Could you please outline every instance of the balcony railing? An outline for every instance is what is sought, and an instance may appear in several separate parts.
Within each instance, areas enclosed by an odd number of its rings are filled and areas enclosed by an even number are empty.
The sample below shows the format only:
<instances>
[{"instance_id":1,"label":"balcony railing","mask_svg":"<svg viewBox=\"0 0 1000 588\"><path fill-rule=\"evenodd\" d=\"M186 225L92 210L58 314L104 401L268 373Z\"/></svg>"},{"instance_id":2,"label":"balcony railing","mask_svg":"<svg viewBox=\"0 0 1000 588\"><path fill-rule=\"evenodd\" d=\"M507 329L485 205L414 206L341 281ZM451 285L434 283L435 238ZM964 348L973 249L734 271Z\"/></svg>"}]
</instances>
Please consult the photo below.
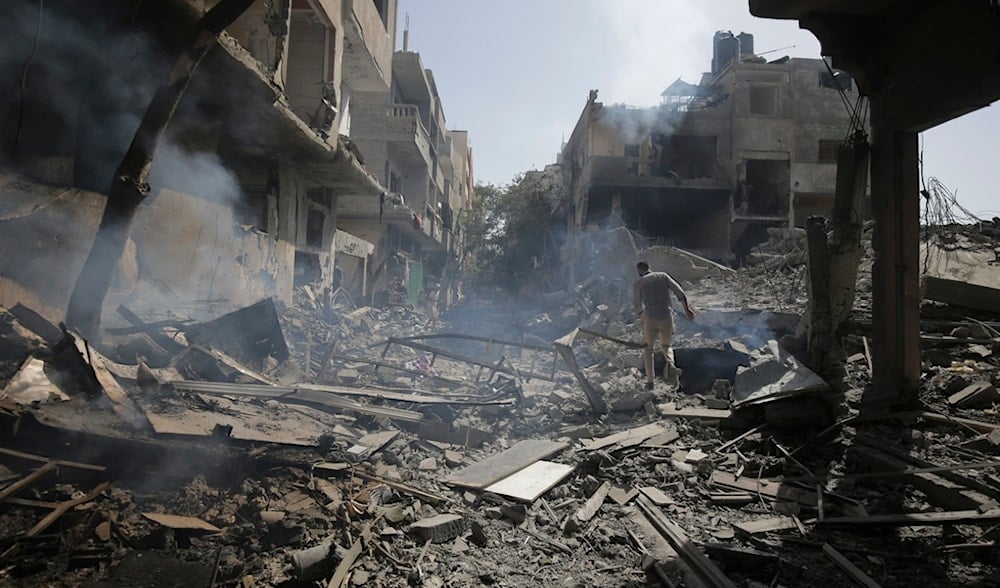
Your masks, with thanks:
<instances>
[{"instance_id":1,"label":"balcony railing","mask_svg":"<svg viewBox=\"0 0 1000 588\"><path fill-rule=\"evenodd\" d=\"M428 133L420 118L420 113L417 106L408 104L389 104L386 109L388 141L401 141L415 144L425 162L430 160L430 142Z\"/></svg>"}]
</instances>

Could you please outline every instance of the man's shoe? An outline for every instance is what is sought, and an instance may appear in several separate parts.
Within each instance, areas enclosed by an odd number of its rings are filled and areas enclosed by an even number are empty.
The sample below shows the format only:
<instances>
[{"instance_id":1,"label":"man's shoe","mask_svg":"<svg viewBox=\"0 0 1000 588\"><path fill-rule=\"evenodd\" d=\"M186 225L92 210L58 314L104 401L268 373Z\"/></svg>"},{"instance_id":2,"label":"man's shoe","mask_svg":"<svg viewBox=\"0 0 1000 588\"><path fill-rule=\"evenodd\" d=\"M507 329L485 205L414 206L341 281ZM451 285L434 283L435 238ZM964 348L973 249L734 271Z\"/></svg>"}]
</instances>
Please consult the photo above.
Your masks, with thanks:
<instances>
[{"instance_id":1,"label":"man's shoe","mask_svg":"<svg viewBox=\"0 0 1000 588\"><path fill-rule=\"evenodd\" d=\"M650 381L647 381L645 385L645 389L648 390L652 390L654 387L654 382Z\"/></svg>"}]
</instances>

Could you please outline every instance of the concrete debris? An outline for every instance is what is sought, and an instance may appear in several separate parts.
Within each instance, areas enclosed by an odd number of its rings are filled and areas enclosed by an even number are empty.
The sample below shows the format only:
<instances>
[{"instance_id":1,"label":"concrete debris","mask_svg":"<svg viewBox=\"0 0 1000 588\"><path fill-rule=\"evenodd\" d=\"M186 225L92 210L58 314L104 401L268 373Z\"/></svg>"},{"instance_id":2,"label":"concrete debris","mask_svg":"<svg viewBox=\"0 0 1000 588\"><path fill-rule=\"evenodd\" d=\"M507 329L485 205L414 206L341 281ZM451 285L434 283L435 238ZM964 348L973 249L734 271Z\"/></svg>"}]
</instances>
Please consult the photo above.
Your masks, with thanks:
<instances>
[{"instance_id":1,"label":"concrete debris","mask_svg":"<svg viewBox=\"0 0 1000 588\"><path fill-rule=\"evenodd\" d=\"M688 266L695 321L677 318L672 352L679 374L645 391L640 366L640 326L628 308L630 270L618 258L599 261L610 272L546 297L522 313L487 301L458 303L430 329L430 318L405 306L361 306L296 289L292 306L269 300L209 319L126 309L112 337L100 344L81 340L24 307L0 311L0 416L4 423L0 449L0 523L7 548L0 583L142 583L150 563L218 585L475 585L638 585L650 578L679 585L827 585L831 577L891 585L987 583L1000 572L987 547L990 521L1000 520L1000 431L995 412L1000 372L997 317L930 303L921 316L925 347L922 407L870 424L856 419L862 391L870 382L868 265L861 268L855 314L842 337L843 369L825 381L802 362L803 269L789 257L800 244L796 231L774 228L770 256L731 272L661 247L658 252ZM623 231L615 236L618 255L642 255ZM596 411L584 381L600 394L608 409Z\"/></svg>"},{"instance_id":2,"label":"concrete debris","mask_svg":"<svg viewBox=\"0 0 1000 588\"><path fill-rule=\"evenodd\" d=\"M750 366L737 371L732 397L734 408L765 403L804 393L829 390L829 384L788 352L775 340L771 340L765 345L750 353Z\"/></svg>"}]
</instances>

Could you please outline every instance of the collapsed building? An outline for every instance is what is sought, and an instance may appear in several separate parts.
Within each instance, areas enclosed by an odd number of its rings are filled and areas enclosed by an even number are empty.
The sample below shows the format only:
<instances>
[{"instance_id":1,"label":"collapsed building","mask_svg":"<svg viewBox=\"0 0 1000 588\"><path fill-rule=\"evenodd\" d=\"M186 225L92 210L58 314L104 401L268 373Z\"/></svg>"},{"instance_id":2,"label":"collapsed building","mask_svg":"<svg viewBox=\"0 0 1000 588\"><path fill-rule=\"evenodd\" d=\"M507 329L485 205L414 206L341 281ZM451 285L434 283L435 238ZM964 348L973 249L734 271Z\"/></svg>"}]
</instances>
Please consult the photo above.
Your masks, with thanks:
<instances>
[{"instance_id":1,"label":"collapsed building","mask_svg":"<svg viewBox=\"0 0 1000 588\"><path fill-rule=\"evenodd\" d=\"M602 104L593 90L559 158L567 177L570 205L568 231L578 239L589 230L623 225L662 243L679 246L718 261L733 261L767 238L766 228L803 226L810 214L828 214L833 206L838 147L851 130L851 116L843 101L855 102L858 94L849 75L831 69L823 59L780 58L769 62L754 54L753 35L716 32L711 69L696 86L678 79L662 93L662 104L649 108Z\"/></svg>"},{"instance_id":2,"label":"collapsed building","mask_svg":"<svg viewBox=\"0 0 1000 588\"><path fill-rule=\"evenodd\" d=\"M139 209L105 305L110 309L125 301L144 307L243 306L269 296L290 303L294 287L308 285L318 294L341 288L358 300L387 285L378 279L381 261L396 255L413 267L434 256L429 272L438 279L458 248L456 213L471 205L471 149L466 132L446 132L439 100L435 103L441 124L431 139L413 131L408 138L434 155L400 172L411 184L392 183L384 171L392 166L385 147L399 140L382 132L393 111L397 1L253 2L203 58L161 141L149 177L150 195ZM111 3L96 17L88 5L71 2L15 2L14 18L4 23L6 45L0 110L3 218L0 230L0 301L8 305L24 301L58 321L99 226L106 192L155 90L167 81L174 58L182 51L206 3L179 0L165 3ZM410 294L423 290L423 271L403 272ZM367 116L372 105L382 114L381 121ZM435 222L413 222L430 211ZM23 245L34 243L27 263Z\"/></svg>"}]
</instances>

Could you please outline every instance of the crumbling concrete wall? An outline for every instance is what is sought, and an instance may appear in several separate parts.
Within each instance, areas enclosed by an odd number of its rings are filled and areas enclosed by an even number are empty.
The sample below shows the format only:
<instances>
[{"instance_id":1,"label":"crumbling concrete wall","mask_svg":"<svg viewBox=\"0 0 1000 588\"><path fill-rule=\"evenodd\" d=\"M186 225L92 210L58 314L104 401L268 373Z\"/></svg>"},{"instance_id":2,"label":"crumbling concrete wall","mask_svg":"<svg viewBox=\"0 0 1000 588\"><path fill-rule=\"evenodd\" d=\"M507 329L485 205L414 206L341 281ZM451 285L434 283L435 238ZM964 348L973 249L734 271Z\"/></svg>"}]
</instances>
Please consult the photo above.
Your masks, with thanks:
<instances>
[{"instance_id":1,"label":"crumbling concrete wall","mask_svg":"<svg viewBox=\"0 0 1000 588\"><path fill-rule=\"evenodd\" d=\"M234 224L232 207L164 189L141 208L132 232L136 245L136 256L140 282L127 298L140 299L144 305L166 300L175 306L180 302L214 300L237 307L248 305L272 295L285 302L290 302L293 281L294 247L287 242L276 240L270 235Z\"/></svg>"},{"instance_id":2,"label":"crumbling concrete wall","mask_svg":"<svg viewBox=\"0 0 1000 588\"><path fill-rule=\"evenodd\" d=\"M227 33L234 37L258 61L270 72L274 81L280 86L284 86L287 70L287 66L289 2L271 2L264 0L258 0L227 28Z\"/></svg>"},{"instance_id":3,"label":"crumbling concrete wall","mask_svg":"<svg viewBox=\"0 0 1000 588\"><path fill-rule=\"evenodd\" d=\"M717 276L724 272L731 272L731 269L706 259L674 247L656 246L644 249L638 255L646 260L655 271L665 271L669 273L679 282L694 282L709 276Z\"/></svg>"},{"instance_id":4,"label":"crumbling concrete wall","mask_svg":"<svg viewBox=\"0 0 1000 588\"><path fill-rule=\"evenodd\" d=\"M384 11L386 15L385 22L376 7L376 3L368 0L346 0L345 7L350 7L350 14L345 14L344 25L353 27L360 24L360 31L367 50L388 82L391 76L393 52L395 48L397 9L397 0L383 0ZM333 0L321 0L324 5L333 4Z\"/></svg>"},{"instance_id":5,"label":"crumbling concrete wall","mask_svg":"<svg viewBox=\"0 0 1000 588\"><path fill-rule=\"evenodd\" d=\"M63 320L70 293L96 233L105 199L102 195L87 191L42 185L20 177L6 175L0 177L0 304L8 308L20 302L33 308L55 322Z\"/></svg>"}]
</instances>

